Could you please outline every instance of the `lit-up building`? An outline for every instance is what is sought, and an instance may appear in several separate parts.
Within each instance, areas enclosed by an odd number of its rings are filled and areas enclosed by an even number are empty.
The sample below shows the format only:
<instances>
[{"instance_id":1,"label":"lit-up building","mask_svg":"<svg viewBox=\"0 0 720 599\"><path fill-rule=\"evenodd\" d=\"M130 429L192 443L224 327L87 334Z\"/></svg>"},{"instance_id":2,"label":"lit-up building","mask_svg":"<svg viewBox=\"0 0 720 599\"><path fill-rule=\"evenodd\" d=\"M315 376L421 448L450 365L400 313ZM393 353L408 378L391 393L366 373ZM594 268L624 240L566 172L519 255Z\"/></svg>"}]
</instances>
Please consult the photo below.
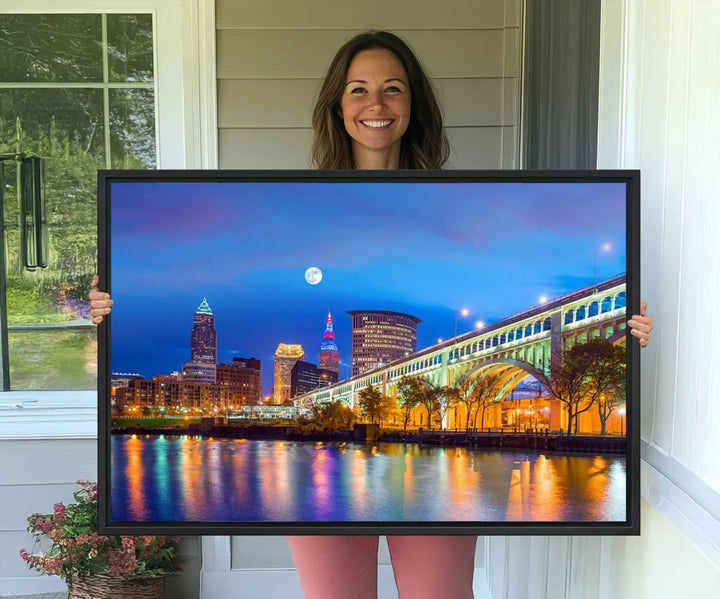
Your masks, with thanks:
<instances>
[{"instance_id":1,"label":"lit-up building","mask_svg":"<svg viewBox=\"0 0 720 599\"><path fill-rule=\"evenodd\" d=\"M206 384L215 384L217 379L217 367L215 364L195 362L191 362L182 364L182 380Z\"/></svg>"},{"instance_id":2,"label":"lit-up building","mask_svg":"<svg viewBox=\"0 0 720 599\"><path fill-rule=\"evenodd\" d=\"M335 334L333 330L333 321L331 312L328 310L326 323L326 327L321 344L321 348L319 354L318 368L334 372L339 374L339 358L338 347L335 338Z\"/></svg>"},{"instance_id":3,"label":"lit-up building","mask_svg":"<svg viewBox=\"0 0 720 599\"><path fill-rule=\"evenodd\" d=\"M417 325L422 321L414 316L402 313L380 310L364 310L362 311L348 311L352 318L352 372L353 376L389 363L397 359L403 358L415 352L417 348Z\"/></svg>"},{"instance_id":4,"label":"lit-up building","mask_svg":"<svg viewBox=\"0 0 720 599\"><path fill-rule=\"evenodd\" d=\"M144 408L150 408L170 412L182 410L195 411L203 413L209 413L226 410L231 403L228 387L221 385L211 385L192 381L131 379L127 387L118 388L116 392L117 408L127 414L132 414L134 410L140 411Z\"/></svg>"},{"instance_id":5,"label":"lit-up building","mask_svg":"<svg viewBox=\"0 0 720 599\"><path fill-rule=\"evenodd\" d=\"M261 375L261 361L254 358L246 358L234 357L231 364L217 364L217 384L229 387L230 401L235 405L256 405L261 403L262 394Z\"/></svg>"},{"instance_id":6,"label":"lit-up building","mask_svg":"<svg viewBox=\"0 0 720 599\"><path fill-rule=\"evenodd\" d=\"M217 364L217 339L214 316L205 298L204 297L194 316L194 322L191 334L191 363Z\"/></svg>"},{"instance_id":7,"label":"lit-up building","mask_svg":"<svg viewBox=\"0 0 720 599\"><path fill-rule=\"evenodd\" d=\"M307 393L313 390L333 384L338 382L338 373L330 370L319 368L314 364L300 360L297 360L291 371L291 398Z\"/></svg>"},{"instance_id":8,"label":"lit-up building","mask_svg":"<svg viewBox=\"0 0 720 599\"><path fill-rule=\"evenodd\" d=\"M276 404L281 404L291 398L291 378L292 368L298 360L304 361L305 357L304 350L300 344L288 344L280 343L277 348L274 357L274 373L273 402Z\"/></svg>"}]
</instances>

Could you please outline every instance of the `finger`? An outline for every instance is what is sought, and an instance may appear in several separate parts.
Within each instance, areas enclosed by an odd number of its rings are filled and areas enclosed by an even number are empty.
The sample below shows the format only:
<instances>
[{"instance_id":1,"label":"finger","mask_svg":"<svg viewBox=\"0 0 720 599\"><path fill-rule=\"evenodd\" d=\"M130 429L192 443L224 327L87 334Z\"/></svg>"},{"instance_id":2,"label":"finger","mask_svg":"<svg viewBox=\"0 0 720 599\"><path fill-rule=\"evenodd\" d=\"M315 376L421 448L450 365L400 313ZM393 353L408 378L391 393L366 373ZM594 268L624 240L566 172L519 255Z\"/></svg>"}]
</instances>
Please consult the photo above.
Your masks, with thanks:
<instances>
[{"instance_id":1,"label":"finger","mask_svg":"<svg viewBox=\"0 0 720 599\"><path fill-rule=\"evenodd\" d=\"M647 347L648 343L648 340L646 339L641 339L640 338L639 343L642 348Z\"/></svg>"},{"instance_id":2,"label":"finger","mask_svg":"<svg viewBox=\"0 0 720 599\"><path fill-rule=\"evenodd\" d=\"M645 316L646 314L647 307L647 303L645 302L641 302L641 307L640 311L642 316Z\"/></svg>"},{"instance_id":3,"label":"finger","mask_svg":"<svg viewBox=\"0 0 720 599\"><path fill-rule=\"evenodd\" d=\"M99 324L103 321L103 317L101 316L94 316L92 319L93 323L95 324Z\"/></svg>"},{"instance_id":4,"label":"finger","mask_svg":"<svg viewBox=\"0 0 720 599\"><path fill-rule=\"evenodd\" d=\"M97 287L97 286L99 283L99 276L96 274L95 276L94 274L91 283L91 287Z\"/></svg>"},{"instance_id":5,"label":"finger","mask_svg":"<svg viewBox=\"0 0 720 599\"><path fill-rule=\"evenodd\" d=\"M652 326L647 324L636 322L638 321L630 321L628 324L632 330L640 331L647 334L651 332Z\"/></svg>"},{"instance_id":6,"label":"finger","mask_svg":"<svg viewBox=\"0 0 720 599\"><path fill-rule=\"evenodd\" d=\"M630 329L630 334L638 338L639 339L647 339L648 337L648 333L637 329Z\"/></svg>"}]
</instances>

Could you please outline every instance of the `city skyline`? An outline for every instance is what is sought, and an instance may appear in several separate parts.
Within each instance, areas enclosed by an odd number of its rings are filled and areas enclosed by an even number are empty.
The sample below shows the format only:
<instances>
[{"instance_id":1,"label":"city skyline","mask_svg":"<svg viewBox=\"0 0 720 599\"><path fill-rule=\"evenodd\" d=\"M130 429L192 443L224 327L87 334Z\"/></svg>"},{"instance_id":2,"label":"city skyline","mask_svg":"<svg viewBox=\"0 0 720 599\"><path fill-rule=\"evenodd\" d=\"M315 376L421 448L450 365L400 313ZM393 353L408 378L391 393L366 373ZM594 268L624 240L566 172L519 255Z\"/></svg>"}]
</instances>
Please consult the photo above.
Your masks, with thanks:
<instances>
[{"instance_id":1,"label":"city skyline","mask_svg":"<svg viewBox=\"0 0 720 599\"><path fill-rule=\"evenodd\" d=\"M554 297L625 271L625 186L611 183L400 184L223 183L125 183L113 185L112 224L112 293L116 303L112 318L112 371L137 372L147 377L180 369L190 356L188 340L193 314L203 296L213 308L218 334L218 363L230 363L234 356L254 356L263 361L263 397L270 394L273 352L278 343L302 344L308 356L318 356L328 307L332 310L340 361L340 379L348 378L351 361L351 310L388 310L412 314L423 321L418 327L418 350L453 336L456 321L458 335L472 329L477 319L488 324L538 304L540 296ZM322 281L311 285L304 274L313 265L322 271ZM598 253L598 246L608 241L613 249ZM468 317L457 316L462 307L470 310Z\"/></svg>"}]
</instances>

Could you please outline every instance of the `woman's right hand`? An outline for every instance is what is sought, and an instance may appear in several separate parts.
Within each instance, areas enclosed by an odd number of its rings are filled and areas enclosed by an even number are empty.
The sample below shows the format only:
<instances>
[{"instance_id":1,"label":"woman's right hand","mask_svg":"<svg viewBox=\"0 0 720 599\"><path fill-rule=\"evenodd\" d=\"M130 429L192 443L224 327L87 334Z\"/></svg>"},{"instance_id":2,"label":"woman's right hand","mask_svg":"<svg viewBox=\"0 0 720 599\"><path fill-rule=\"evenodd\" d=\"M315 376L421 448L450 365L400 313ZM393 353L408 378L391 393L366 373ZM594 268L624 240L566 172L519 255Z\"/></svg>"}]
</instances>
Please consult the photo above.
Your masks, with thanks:
<instances>
[{"instance_id":1,"label":"woman's right hand","mask_svg":"<svg viewBox=\"0 0 720 599\"><path fill-rule=\"evenodd\" d=\"M114 303L109 294L97 290L99 279L98 275L94 275L91 284L92 289L88 295L90 306L90 313L93 323L100 324L103 320L105 315L109 314L111 311L111 307Z\"/></svg>"}]
</instances>

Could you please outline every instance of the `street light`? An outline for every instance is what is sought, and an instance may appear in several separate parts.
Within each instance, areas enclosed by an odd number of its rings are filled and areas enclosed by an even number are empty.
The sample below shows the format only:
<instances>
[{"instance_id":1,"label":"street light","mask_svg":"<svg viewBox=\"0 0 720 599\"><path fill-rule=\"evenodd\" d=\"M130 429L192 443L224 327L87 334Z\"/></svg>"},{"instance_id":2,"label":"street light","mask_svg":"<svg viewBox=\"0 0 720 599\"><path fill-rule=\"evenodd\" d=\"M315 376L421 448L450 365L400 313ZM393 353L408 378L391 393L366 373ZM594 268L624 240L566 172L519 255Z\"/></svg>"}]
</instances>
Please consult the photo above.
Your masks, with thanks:
<instances>
[{"instance_id":1,"label":"street light","mask_svg":"<svg viewBox=\"0 0 720 599\"><path fill-rule=\"evenodd\" d=\"M624 406L622 406L618 408L618 412L621 417L621 436L624 436L624 429L625 411L626 411Z\"/></svg>"},{"instance_id":2,"label":"street light","mask_svg":"<svg viewBox=\"0 0 720 599\"><path fill-rule=\"evenodd\" d=\"M485 326L483 321L480 320L475 323L476 328L479 330L483 329L484 327Z\"/></svg>"},{"instance_id":3,"label":"street light","mask_svg":"<svg viewBox=\"0 0 720 599\"><path fill-rule=\"evenodd\" d=\"M458 312L455 313L455 320L454 337L458 337L457 336L458 315L464 318L468 316L470 312L467 308L463 308Z\"/></svg>"},{"instance_id":4,"label":"street light","mask_svg":"<svg viewBox=\"0 0 720 599\"><path fill-rule=\"evenodd\" d=\"M603 242L605 243L595 246L594 257L594 291L598 290L597 289L597 261L598 249L604 252L608 252L612 249L612 245L608 242Z\"/></svg>"}]
</instances>

